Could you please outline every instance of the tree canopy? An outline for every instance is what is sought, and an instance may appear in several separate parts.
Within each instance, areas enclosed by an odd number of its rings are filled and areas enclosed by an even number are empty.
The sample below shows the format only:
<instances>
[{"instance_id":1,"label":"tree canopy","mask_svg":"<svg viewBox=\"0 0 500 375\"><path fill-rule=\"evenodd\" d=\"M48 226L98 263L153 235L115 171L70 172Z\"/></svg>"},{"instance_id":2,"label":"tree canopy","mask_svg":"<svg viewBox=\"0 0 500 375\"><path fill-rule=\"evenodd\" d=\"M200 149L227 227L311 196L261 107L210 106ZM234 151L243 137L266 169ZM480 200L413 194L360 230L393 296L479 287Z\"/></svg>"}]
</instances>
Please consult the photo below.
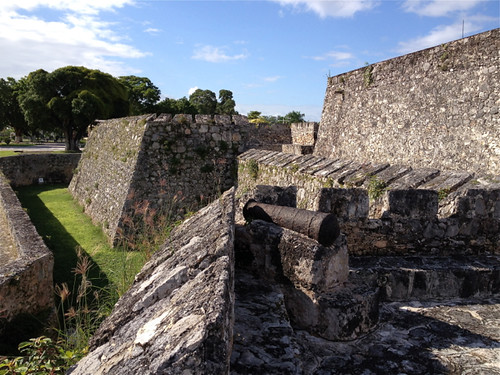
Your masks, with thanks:
<instances>
[{"instance_id":1,"label":"tree canopy","mask_svg":"<svg viewBox=\"0 0 500 375\"><path fill-rule=\"evenodd\" d=\"M7 126L13 127L16 135L16 141L22 141L22 134L28 131L28 125L20 108L18 100L18 95L19 83L13 78L10 77L6 79L0 79L0 130Z\"/></svg>"},{"instance_id":2,"label":"tree canopy","mask_svg":"<svg viewBox=\"0 0 500 375\"><path fill-rule=\"evenodd\" d=\"M129 102L127 88L117 79L98 70L93 70L83 67L68 66L49 73L43 70L38 70L23 78L20 86L19 103L28 125L43 129L59 129L63 131L66 139L66 150L78 150L78 142L85 133L87 126L97 119L105 119L125 116L129 114Z\"/></svg>"},{"instance_id":3,"label":"tree canopy","mask_svg":"<svg viewBox=\"0 0 500 375\"><path fill-rule=\"evenodd\" d=\"M191 104L196 110L197 113L200 114L214 115L216 113L217 103L217 99L215 94L212 90L207 90L197 89L190 95L189 100Z\"/></svg>"},{"instance_id":4,"label":"tree canopy","mask_svg":"<svg viewBox=\"0 0 500 375\"><path fill-rule=\"evenodd\" d=\"M299 112L301 111L292 111L285 115L284 120L286 122L291 124L292 123L297 123L304 122L304 118L305 114L301 113Z\"/></svg>"},{"instance_id":5,"label":"tree canopy","mask_svg":"<svg viewBox=\"0 0 500 375\"><path fill-rule=\"evenodd\" d=\"M217 100L216 94L210 90L197 89L190 95L189 99L185 97L175 100L177 99L166 98L156 104L156 113L166 113L177 114L181 113L186 114L203 114L207 115L222 114L230 115L237 114L235 107L235 102L233 98L233 93L229 90L223 89L219 91L219 99Z\"/></svg>"},{"instance_id":6,"label":"tree canopy","mask_svg":"<svg viewBox=\"0 0 500 375\"><path fill-rule=\"evenodd\" d=\"M228 90L223 89L219 91L219 99L217 105L216 112L219 114L232 115L237 113L235 109L235 102L233 98L233 93L229 90Z\"/></svg>"},{"instance_id":7,"label":"tree canopy","mask_svg":"<svg viewBox=\"0 0 500 375\"><path fill-rule=\"evenodd\" d=\"M304 118L305 114L301 113L298 111L292 111L288 113L284 116L278 115L274 116L270 115L262 115L262 113L254 110L247 113L247 117L251 123L258 124L265 124L286 123L290 124L295 123L305 122Z\"/></svg>"},{"instance_id":8,"label":"tree canopy","mask_svg":"<svg viewBox=\"0 0 500 375\"><path fill-rule=\"evenodd\" d=\"M129 93L130 109L130 115L136 115L150 113L154 113L156 109L155 106L160 99L161 90L152 83L149 78L131 75L129 76L122 76L118 78L120 82L127 87Z\"/></svg>"}]
</instances>

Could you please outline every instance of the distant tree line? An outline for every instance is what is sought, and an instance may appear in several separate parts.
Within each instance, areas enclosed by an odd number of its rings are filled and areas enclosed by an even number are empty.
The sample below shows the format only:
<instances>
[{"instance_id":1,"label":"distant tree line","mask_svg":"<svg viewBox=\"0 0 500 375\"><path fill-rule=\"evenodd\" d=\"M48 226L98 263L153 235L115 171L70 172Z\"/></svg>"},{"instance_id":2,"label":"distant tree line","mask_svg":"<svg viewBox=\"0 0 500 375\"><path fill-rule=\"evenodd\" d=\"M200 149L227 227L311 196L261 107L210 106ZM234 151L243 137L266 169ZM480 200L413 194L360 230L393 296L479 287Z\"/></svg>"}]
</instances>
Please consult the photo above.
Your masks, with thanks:
<instances>
[{"instance_id":1,"label":"distant tree line","mask_svg":"<svg viewBox=\"0 0 500 375\"><path fill-rule=\"evenodd\" d=\"M226 114L236 114L233 93L228 90L220 90L218 101L213 91L197 89L189 98L184 97L178 100L168 98L160 101L161 91L147 77L125 76L116 78L104 72L83 67L67 66L49 73L41 68L16 81L14 78L0 79L0 130L9 127L15 131L16 142L21 142L23 135L32 135L44 132L50 132L58 134L65 138L67 150L77 150L80 139L85 136L88 126L96 120L151 113Z\"/></svg>"},{"instance_id":2,"label":"distant tree line","mask_svg":"<svg viewBox=\"0 0 500 375\"><path fill-rule=\"evenodd\" d=\"M177 99L166 98L160 101L161 91L147 78L130 75L116 78L109 74L83 67L67 66L49 73L41 68L18 80L10 77L6 79L0 78L0 130L9 127L14 130L16 142L21 142L23 135L33 135L48 132L64 137L67 150L78 151L79 142L86 134L88 126L97 120L152 113L230 115L237 114L235 108L236 104L231 91L223 89L219 91L218 96L210 90L197 89L190 96ZM258 124L268 124L276 122L302 122L304 114L295 111L283 116L261 116L260 112L252 111L248 114L251 121Z\"/></svg>"},{"instance_id":3,"label":"distant tree line","mask_svg":"<svg viewBox=\"0 0 500 375\"><path fill-rule=\"evenodd\" d=\"M304 117L306 115L298 111L292 111L284 116L276 115L277 116L267 115L262 115L262 113L258 111L250 111L247 115L249 122L256 124L266 124L285 123L289 124L293 123L297 123L304 122Z\"/></svg>"}]
</instances>

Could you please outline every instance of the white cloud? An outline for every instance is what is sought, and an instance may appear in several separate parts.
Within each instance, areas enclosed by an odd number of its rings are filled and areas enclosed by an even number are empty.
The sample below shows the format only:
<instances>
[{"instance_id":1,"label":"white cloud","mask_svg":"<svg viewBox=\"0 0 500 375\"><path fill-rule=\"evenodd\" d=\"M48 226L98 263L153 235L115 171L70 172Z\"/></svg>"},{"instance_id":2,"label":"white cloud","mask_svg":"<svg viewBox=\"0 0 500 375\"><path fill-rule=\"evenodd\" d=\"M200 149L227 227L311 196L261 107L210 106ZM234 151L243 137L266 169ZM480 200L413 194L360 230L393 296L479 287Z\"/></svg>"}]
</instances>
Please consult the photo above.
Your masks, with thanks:
<instances>
[{"instance_id":1,"label":"white cloud","mask_svg":"<svg viewBox=\"0 0 500 375\"><path fill-rule=\"evenodd\" d=\"M145 53L123 42L124 38L111 30L112 25L99 19L98 14L102 11L108 11L131 3L131 0L84 0L80 1L64 0L20 0L15 2L1 2L0 7L0 48L3 56L0 60L0 70L4 76L19 78L37 69L41 68L49 71L68 65L75 65L98 69L114 75L121 75L139 72L128 67L120 59L145 57ZM49 8L61 12L60 17L55 21L47 21L41 18L35 11L41 8Z\"/></svg>"},{"instance_id":2,"label":"white cloud","mask_svg":"<svg viewBox=\"0 0 500 375\"><path fill-rule=\"evenodd\" d=\"M226 52L228 47L217 47L209 45L204 46L199 46L197 50L194 51L192 58L209 62L217 63L238 60L246 59L249 55L246 53L242 53L234 55L230 55Z\"/></svg>"},{"instance_id":3,"label":"white cloud","mask_svg":"<svg viewBox=\"0 0 500 375\"><path fill-rule=\"evenodd\" d=\"M442 25L435 28L426 35L404 42L399 42L399 47L397 51L404 54L420 50L431 47L454 40L462 38L462 19L450 25ZM463 24L466 35L469 35L479 31L483 28L485 24L495 20L491 17L483 16L469 16Z\"/></svg>"},{"instance_id":4,"label":"white cloud","mask_svg":"<svg viewBox=\"0 0 500 375\"><path fill-rule=\"evenodd\" d=\"M416 13L425 16L437 17L449 15L451 13L459 11L465 11L471 9L481 2L486 0L457 0L453 1L447 0L406 0L402 7L407 11Z\"/></svg>"},{"instance_id":5,"label":"white cloud","mask_svg":"<svg viewBox=\"0 0 500 375\"><path fill-rule=\"evenodd\" d=\"M149 34L154 35L155 35L161 32L162 30L155 28L148 28L143 31Z\"/></svg>"},{"instance_id":6,"label":"white cloud","mask_svg":"<svg viewBox=\"0 0 500 375\"><path fill-rule=\"evenodd\" d=\"M275 82L280 79L285 77L279 76L271 76L267 77L264 77L263 80L267 82Z\"/></svg>"},{"instance_id":7,"label":"white cloud","mask_svg":"<svg viewBox=\"0 0 500 375\"><path fill-rule=\"evenodd\" d=\"M307 57L307 56L304 58L309 58L318 61L322 61L332 59L336 61L348 60L353 58L354 57L351 53L347 52L335 51L331 51L322 55Z\"/></svg>"},{"instance_id":8,"label":"white cloud","mask_svg":"<svg viewBox=\"0 0 500 375\"><path fill-rule=\"evenodd\" d=\"M199 89L200 88L196 86L194 87L189 89L188 92L188 96L189 96L195 92L195 91Z\"/></svg>"},{"instance_id":9,"label":"white cloud","mask_svg":"<svg viewBox=\"0 0 500 375\"><path fill-rule=\"evenodd\" d=\"M97 15L101 11L107 11L122 7L126 5L130 5L134 3L134 0L76 0L17 0L15 1L3 1L0 5L0 12L7 11L15 11L19 9L30 11L32 11L38 8L47 8L55 10L72 12L72 13Z\"/></svg>"},{"instance_id":10,"label":"white cloud","mask_svg":"<svg viewBox=\"0 0 500 375\"><path fill-rule=\"evenodd\" d=\"M357 12L371 9L377 5L378 1L376 0L271 0L279 3L283 6L291 6L296 10L303 11L301 10L310 11L315 13L322 18L331 17L351 17Z\"/></svg>"}]
</instances>

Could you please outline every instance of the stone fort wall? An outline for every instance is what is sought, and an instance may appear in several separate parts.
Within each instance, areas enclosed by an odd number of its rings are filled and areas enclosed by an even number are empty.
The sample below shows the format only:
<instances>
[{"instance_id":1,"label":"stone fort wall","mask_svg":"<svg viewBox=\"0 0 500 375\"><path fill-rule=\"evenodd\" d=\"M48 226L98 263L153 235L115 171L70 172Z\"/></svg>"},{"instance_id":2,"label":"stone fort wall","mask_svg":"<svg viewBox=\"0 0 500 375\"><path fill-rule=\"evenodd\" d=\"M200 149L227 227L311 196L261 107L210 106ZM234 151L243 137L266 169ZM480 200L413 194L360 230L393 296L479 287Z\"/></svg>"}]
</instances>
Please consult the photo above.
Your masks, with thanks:
<instances>
[{"instance_id":1,"label":"stone fort wall","mask_svg":"<svg viewBox=\"0 0 500 375\"><path fill-rule=\"evenodd\" d=\"M95 223L100 223L112 242L116 243L121 237L127 238L133 233L139 232L145 224L151 226L161 217L177 217L188 211L194 211L217 197L235 184L237 171L236 156L250 146L258 148L281 148L281 143L290 141L290 126L255 127L243 116L174 115L164 114L159 116L148 115L103 121L92 131L69 189Z\"/></svg>"},{"instance_id":2,"label":"stone fort wall","mask_svg":"<svg viewBox=\"0 0 500 375\"><path fill-rule=\"evenodd\" d=\"M500 76L500 28L490 31L385 61L329 78L325 98L315 155L333 158L354 159L359 162L383 162L398 163L419 167L432 167L441 169L483 172L500 174Z\"/></svg>"}]
</instances>

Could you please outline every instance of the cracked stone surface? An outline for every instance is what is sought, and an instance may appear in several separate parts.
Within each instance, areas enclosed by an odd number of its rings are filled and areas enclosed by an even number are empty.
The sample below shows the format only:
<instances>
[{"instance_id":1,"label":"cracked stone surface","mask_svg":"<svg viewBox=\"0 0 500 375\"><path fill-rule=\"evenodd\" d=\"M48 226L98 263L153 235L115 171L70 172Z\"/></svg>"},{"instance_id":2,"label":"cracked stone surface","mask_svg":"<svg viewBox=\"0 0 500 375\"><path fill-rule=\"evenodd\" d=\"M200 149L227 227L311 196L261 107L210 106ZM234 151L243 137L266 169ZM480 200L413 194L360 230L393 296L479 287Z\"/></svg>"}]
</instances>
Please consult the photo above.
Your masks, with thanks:
<instances>
[{"instance_id":1,"label":"cracked stone surface","mask_svg":"<svg viewBox=\"0 0 500 375\"><path fill-rule=\"evenodd\" d=\"M319 375L340 374L500 374L500 297L478 300L451 300L439 302L394 302L381 304L379 325L371 333L352 341L334 342L315 337L305 331L294 330L290 324L283 302L283 295L277 287L258 280L246 271L236 270L235 292L236 296L233 352L231 359L231 374L315 374Z\"/></svg>"}]
</instances>

